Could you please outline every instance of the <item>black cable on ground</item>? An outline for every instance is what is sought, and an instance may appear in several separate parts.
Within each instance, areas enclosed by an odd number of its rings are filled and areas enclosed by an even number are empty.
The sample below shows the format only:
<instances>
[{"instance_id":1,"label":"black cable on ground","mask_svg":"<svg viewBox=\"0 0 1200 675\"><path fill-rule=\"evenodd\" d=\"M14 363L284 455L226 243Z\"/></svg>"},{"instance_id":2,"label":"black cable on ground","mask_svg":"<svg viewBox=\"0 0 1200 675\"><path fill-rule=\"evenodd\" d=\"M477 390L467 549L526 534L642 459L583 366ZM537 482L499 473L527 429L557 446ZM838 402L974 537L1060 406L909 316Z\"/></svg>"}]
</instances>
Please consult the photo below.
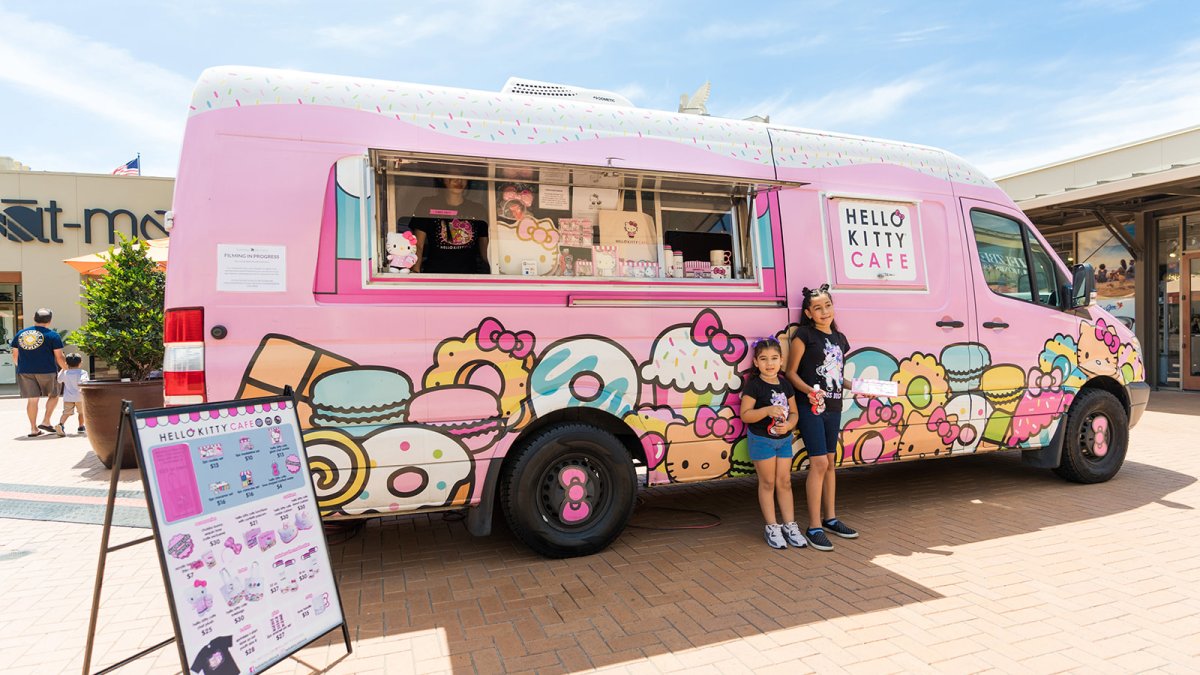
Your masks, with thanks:
<instances>
[{"instance_id":1,"label":"black cable on ground","mask_svg":"<svg viewBox=\"0 0 1200 675\"><path fill-rule=\"evenodd\" d=\"M709 523L692 524L669 526L657 526L641 525L630 523L626 526L630 528L663 531L708 529L721 525L721 517L708 511L660 506L645 506L643 498L639 495L635 507L636 511L648 510L667 511L677 513L705 515L713 521Z\"/></svg>"}]
</instances>

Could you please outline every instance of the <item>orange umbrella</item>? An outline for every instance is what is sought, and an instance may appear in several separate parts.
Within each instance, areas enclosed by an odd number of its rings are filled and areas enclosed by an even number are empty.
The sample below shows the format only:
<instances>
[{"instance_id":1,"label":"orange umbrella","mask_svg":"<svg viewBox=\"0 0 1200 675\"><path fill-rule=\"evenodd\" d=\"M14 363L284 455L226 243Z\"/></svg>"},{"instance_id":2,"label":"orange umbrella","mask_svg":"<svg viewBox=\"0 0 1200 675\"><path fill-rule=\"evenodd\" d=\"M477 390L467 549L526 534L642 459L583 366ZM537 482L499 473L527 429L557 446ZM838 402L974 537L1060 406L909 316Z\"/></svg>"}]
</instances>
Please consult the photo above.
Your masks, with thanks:
<instances>
[{"instance_id":1,"label":"orange umbrella","mask_svg":"<svg viewBox=\"0 0 1200 675\"><path fill-rule=\"evenodd\" d=\"M103 276L106 272L104 266L108 259L106 251L75 257L63 261L77 270L80 274L88 276ZM148 247L147 252L151 260L155 262L160 270L165 271L168 258L168 238L144 241Z\"/></svg>"}]
</instances>

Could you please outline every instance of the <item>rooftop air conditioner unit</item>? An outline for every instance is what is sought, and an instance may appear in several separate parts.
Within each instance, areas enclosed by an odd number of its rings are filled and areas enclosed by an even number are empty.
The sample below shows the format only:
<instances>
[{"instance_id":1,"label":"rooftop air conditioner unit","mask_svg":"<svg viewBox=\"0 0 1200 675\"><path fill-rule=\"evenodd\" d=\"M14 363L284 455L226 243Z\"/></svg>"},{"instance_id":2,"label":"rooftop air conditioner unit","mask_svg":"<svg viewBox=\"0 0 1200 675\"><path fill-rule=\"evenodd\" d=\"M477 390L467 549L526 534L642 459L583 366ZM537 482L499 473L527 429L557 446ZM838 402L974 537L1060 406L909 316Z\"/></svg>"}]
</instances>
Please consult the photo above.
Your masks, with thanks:
<instances>
[{"instance_id":1,"label":"rooftop air conditioner unit","mask_svg":"<svg viewBox=\"0 0 1200 675\"><path fill-rule=\"evenodd\" d=\"M597 103L628 107L635 107L626 97L610 91L587 89L575 86L530 80L514 77L510 77L501 89L503 93L519 94Z\"/></svg>"}]
</instances>

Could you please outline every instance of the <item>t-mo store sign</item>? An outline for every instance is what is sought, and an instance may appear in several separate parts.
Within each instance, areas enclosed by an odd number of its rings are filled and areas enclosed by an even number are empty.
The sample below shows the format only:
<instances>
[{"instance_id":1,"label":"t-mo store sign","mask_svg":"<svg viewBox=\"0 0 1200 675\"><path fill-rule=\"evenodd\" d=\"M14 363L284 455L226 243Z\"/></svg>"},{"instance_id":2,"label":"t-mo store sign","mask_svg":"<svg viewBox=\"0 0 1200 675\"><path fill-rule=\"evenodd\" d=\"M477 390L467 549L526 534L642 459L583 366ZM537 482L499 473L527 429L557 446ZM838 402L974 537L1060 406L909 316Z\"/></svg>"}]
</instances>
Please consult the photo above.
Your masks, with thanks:
<instances>
[{"instance_id":1,"label":"t-mo store sign","mask_svg":"<svg viewBox=\"0 0 1200 675\"><path fill-rule=\"evenodd\" d=\"M98 225L107 236L107 244L116 244L116 231L125 230L130 237L148 239L166 237L167 233L159 218L166 214L166 210L160 209L139 215L128 209L84 208L78 223L74 217L63 217L64 209L60 208L56 200L50 200L44 207L35 199L19 199L1 198L0 203L0 238L21 243L37 242L51 244L60 244L66 241L60 236L68 230L83 230L85 244L93 244L93 226Z\"/></svg>"}]
</instances>

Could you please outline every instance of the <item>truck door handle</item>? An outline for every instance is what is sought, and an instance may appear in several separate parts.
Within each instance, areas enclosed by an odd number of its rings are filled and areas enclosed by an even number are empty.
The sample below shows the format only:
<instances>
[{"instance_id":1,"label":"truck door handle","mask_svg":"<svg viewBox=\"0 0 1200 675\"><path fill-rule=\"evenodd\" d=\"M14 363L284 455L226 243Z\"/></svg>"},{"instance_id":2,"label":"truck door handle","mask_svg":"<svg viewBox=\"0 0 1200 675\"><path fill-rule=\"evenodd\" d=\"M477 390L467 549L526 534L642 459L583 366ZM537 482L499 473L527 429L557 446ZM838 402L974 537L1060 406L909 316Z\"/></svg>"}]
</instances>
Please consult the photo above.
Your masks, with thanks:
<instances>
[{"instance_id":1,"label":"truck door handle","mask_svg":"<svg viewBox=\"0 0 1200 675\"><path fill-rule=\"evenodd\" d=\"M1005 322L987 321L982 324L982 328L993 329L1001 329L1008 328L1009 324Z\"/></svg>"},{"instance_id":2,"label":"truck door handle","mask_svg":"<svg viewBox=\"0 0 1200 675\"><path fill-rule=\"evenodd\" d=\"M935 325L939 327L946 328L946 327L953 328L960 328L964 326L964 322L956 320L947 320L945 319L937 321Z\"/></svg>"}]
</instances>

